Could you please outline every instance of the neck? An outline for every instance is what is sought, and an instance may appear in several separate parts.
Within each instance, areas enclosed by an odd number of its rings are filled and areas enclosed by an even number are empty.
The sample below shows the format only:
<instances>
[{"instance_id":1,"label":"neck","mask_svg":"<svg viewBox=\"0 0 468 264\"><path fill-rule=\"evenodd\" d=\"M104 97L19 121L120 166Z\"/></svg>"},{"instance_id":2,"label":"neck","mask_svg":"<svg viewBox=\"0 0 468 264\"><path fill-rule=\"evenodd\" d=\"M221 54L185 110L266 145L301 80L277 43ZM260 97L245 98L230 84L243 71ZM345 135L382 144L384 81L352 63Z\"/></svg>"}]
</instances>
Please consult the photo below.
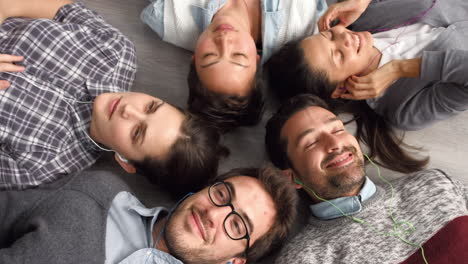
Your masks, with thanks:
<instances>
[{"instance_id":1,"label":"neck","mask_svg":"<svg viewBox=\"0 0 468 264\"><path fill-rule=\"evenodd\" d=\"M260 0L227 0L225 4L215 15L214 20L220 17L224 16L228 16L234 18L239 24L243 30L248 31L256 42L261 39L261 23Z\"/></svg>"},{"instance_id":2,"label":"neck","mask_svg":"<svg viewBox=\"0 0 468 264\"><path fill-rule=\"evenodd\" d=\"M156 222L154 226L152 235L154 243L158 243L154 245L154 249L155 248L162 251L169 253L169 249L168 249L164 236L164 234L162 233L167 221L166 217L164 217ZM159 241L155 241L158 239L159 236Z\"/></svg>"},{"instance_id":3,"label":"neck","mask_svg":"<svg viewBox=\"0 0 468 264\"><path fill-rule=\"evenodd\" d=\"M359 74L360 76L364 76L373 71L377 69L381 59L382 55L382 53L375 47L373 47L374 54L373 55L370 60L369 64L366 69Z\"/></svg>"}]
</instances>

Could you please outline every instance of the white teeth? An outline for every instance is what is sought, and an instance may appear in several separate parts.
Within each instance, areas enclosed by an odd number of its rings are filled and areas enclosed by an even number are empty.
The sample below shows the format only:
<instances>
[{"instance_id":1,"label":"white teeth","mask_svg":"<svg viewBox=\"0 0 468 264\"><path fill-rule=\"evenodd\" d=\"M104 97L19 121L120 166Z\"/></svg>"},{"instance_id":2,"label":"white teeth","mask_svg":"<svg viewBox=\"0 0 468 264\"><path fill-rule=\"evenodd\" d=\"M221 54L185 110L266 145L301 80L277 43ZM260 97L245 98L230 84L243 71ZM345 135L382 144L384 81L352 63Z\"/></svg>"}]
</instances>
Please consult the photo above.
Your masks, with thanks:
<instances>
[{"instance_id":1,"label":"white teeth","mask_svg":"<svg viewBox=\"0 0 468 264\"><path fill-rule=\"evenodd\" d=\"M356 35L354 35L357 43L357 51L361 50L360 49L360 38Z\"/></svg>"}]
</instances>

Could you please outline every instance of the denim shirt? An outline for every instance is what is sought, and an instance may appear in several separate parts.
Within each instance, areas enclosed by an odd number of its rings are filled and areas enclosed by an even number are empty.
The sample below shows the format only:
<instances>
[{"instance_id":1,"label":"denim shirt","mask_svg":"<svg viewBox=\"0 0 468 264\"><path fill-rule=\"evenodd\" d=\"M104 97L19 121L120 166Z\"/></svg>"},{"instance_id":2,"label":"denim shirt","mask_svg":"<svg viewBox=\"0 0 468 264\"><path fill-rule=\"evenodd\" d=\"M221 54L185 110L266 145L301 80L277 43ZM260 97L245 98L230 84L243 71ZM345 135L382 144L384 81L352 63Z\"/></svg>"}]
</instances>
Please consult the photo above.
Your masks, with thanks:
<instances>
[{"instance_id":1,"label":"denim shirt","mask_svg":"<svg viewBox=\"0 0 468 264\"><path fill-rule=\"evenodd\" d=\"M184 0L185 4L190 6L190 14L196 27L185 29L187 38L192 38L183 43L166 39L164 20L165 8L165 0L150 0L151 2L142 12L140 17L143 22L148 25L164 40L170 42L175 45L193 51L195 48L196 42L199 36L208 26L211 22L213 17L220 8L225 4L226 0L208 0L206 7L196 6L201 1L189 0ZM278 49L284 44L292 39L279 40L281 30L287 27L286 23L287 19L285 10L280 9L280 1L286 0L261 0L262 18L262 64ZM316 14L310 14L310 18L316 18L313 22L314 26L318 19L326 10L328 6L325 0L316 0ZM305 1L315 1L313 0L302 0ZM303 38L304 36L295 36Z\"/></svg>"},{"instance_id":2,"label":"denim shirt","mask_svg":"<svg viewBox=\"0 0 468 264\"><path fill-rule=\"evenodd\" d=\"M182 262L165 252L152 248L154 243L153 238L153 228L160 215L168 212L164 207L147 208L134 196L127 192L120 192L114 199L110 208L107 218L105 246L106 252L106 263L126 263L167 264L182 264Z\"/></svg>"},{"instance_id":3,"label":"denim shirt","mask_svg":"<svg viewBox=\"0 0 468 264\"><path fill-rule=\"evenodd\" d=\"M366 177L365 182L361 190L357 196L343 197L338 198L316 204L310 205L310 209L313 215L318 218L322 220L329 220L343 216L343 214L333 206L330 202L339 208L345 213L349 215L355 214L361 211L362 207L361 203L372 197L376 191L376 187L374 183L369 179L371 178Z\"/></svg>"}]
</instances>

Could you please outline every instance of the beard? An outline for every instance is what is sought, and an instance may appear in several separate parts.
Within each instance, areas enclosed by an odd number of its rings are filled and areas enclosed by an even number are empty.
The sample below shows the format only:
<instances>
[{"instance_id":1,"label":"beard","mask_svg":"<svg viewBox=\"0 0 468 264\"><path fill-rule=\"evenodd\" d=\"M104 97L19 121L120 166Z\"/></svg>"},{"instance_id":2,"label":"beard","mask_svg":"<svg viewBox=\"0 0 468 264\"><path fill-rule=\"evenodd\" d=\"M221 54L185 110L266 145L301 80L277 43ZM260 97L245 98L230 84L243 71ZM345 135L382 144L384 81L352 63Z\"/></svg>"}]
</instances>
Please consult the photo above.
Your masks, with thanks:
<instances>
[{"instance_id":1,"label":"beard","mask_svg":"<svg viewBox=\"0 0 468 264\"><path fill-rule=\"evenodd\" d=\"M358 156L356 147L350 146L345 146L341 152L337 153L332 153L325 158L322 163L322 168L324 167L337 156L342 154L348 151L352 153L355 158L354 162L341 171L336 172L332 171L326 171L325 175L323 175L327 180L325 186L318 186L312 182L309 182L310 187L322 198L328 200L346 196L352 191L359 190L363 186L365 179L364 160Z\"/></svg>"},{"instance_id":2,"label":"beard","mask_svg":"<svg viewBox=\"0 0 468 264\"><path fill-rule=\"evenodd\" d=\"M164 237L169 253L186 264L212 264L219 263L229 258L228 256L214 256L225 249L213 247L210 247L204 243L197 244L195 245L186 240L186 232L181 222L176 220L184 216L183 211L187 211L190 209L178 207L168 221L166 228L164 232Z\"/></svg>"}]
</instances>

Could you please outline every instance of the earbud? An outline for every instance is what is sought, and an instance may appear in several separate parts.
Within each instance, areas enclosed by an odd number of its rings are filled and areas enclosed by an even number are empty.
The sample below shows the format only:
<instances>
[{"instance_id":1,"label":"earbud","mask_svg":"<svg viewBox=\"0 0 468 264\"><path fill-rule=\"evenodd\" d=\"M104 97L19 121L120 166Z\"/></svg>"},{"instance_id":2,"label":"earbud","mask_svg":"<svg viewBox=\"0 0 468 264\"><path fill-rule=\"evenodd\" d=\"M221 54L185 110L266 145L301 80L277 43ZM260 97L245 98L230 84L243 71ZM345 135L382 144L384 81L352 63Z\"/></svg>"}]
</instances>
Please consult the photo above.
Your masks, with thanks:
<instances>
[{"instance_id":1,"label":"earbud","mask_svg":"<svg viewBox=\"0 0 468 264\"><path fill-rule=\"evenodd\" d=\"M120 154L117 152L115 152L117 156L120 160L121 161L127 163L129 163L129 161Z\"/></svg>"}]
</instances>

